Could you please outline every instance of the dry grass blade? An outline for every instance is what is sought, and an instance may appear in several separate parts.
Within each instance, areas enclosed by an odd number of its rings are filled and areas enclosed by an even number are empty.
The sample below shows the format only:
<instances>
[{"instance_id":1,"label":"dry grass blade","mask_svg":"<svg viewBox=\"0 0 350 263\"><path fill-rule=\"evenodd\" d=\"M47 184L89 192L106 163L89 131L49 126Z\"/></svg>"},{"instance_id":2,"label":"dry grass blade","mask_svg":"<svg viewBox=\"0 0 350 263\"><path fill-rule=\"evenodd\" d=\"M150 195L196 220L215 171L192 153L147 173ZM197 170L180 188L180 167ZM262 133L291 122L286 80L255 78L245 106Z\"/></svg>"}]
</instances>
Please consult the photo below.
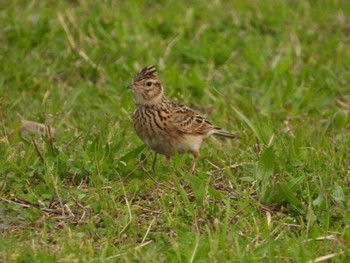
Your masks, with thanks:
<instances>
[{"instance_id":1,"label":"dry grass blade","mask_svg":"<svg viewBox=\"0 0 350 263\"><path fill-rule=\"evenodd\" d=\"M126 253L122 253L114 255L113 255L106 258L106 260L111 260L121 256L126 255Z\"/></svg>"},{"instance_id":2,"label":"dry grass blade","mask_svg":"<svg viewBox=\"0 0 350 263\"><path fill-rule=\"evenodd\" d=\"M41 211L49 213L62 215L62 211L57 209L47 208L39 208L41 207L37 204L33 204L26 201L16 200L12 200L1 197L0 198L1 200L7 203L9 203L20 206L20 207L27 208L34 207L41 210Z\"/></svg>"},{"instance_id":3,"label":"dry grass blade","mask_svg":"<svg viewBox=\"0 0 350 263\"><path fill-rule=\"evenodd\" d=\"M54 156L55 158L56 156L56 150L54 145L53 138L55 135L55 131L50 125L46 125L47 135L48 135L48 139L52 153Z\"/></svg>"},{"instance_id":4,"label":"dry grass blade","mask_svg":"<svg viewBox=\"0 0 350 263\"><path fill-rule=\"evenodd\" d=\"M149 225L149 226L145 234L141 243L141 245L143 245L149 233L153 223L155 221L155 217L154 217Z\"/></svg>"},{"instance_id":5,"label":"dry grass blade","mask_svg":"<svg viewBox=\"0 0 350 263\"><path fill-rule=\"evenodd\" d=\"M243 166L251 165L255 165L257 163L253 162L243 162L241 163L235 164L228 166L225 168L221 168L215 167L217 168L212 170L208 173L215 174L225 171L227 169L236 169Z\"/></svg>"},{"instance_id":6,"label":"dry grass blade","mask_svg":"<svg viewBox=\"0 0 350 263\"><path fill-rule=\"evenodd\" d=\"M319 257L313 260L309 260L308 263L317 263L326 261L331 259L337 256L344 254L343 250L342 252L329 254L324 256Z\"/></svg>"},{"instance_id":7,"label":"dry grass blade","mask_svg":"<svg viewBox=\"0 0 350 263\"><path fill-rule=\"evenodd\" d=\"M191 256L190 263L194 262L194 259L198 249L199 245L199 235L196 235L196 243Z\"/></svg>"},{"instance_id":8,"label":"dry grass blade","mask_svg":"<svg viewBox=\"0 0 350 263\"><path fill-rule=\"evenodd\" d=\"M128 222L127 223L119 233L120 234L122 234L127 228L131 223L133 218L132 215L128 199L127 198L126 192L124 186L122 182L122 180L120 180L122 188L124 195L124 199L127 207L129 218Z\"/></svg>"},{"instance_id":9,"label":"dry grass blade","mask_svg":"<svg viewBox=\"0 0 350 263\"><path fill-rule=\"evenodd\" d=\"M151 180L156 184L168 189L173 191L178 192L175 188L176 187L171 187L161 183L155 180L155 179L143 166L141 167L142 169Z\"/></svg>"},{"instance_id":10,"label":"dry grass blade","mask_svg":"<svg viewBox=\"0 0 350 263\"><path fill-rule=\"evenodd\" d=\"M138 249L143 247L153 242L153 240L150 240L136 247L135 249Z\"/></svg>"},{"instance_id":11,"label":"dry grass blade","mask_svg":"<svg viewBox=\"0 0 350 263\"><path fill-rule=\"evenodd\" d=\"M92 68L97 69L99 69L96 64L96 63L92 61L88 55L80 48L78 46L74 40L74 39L67 25L63 16L59 11L57 14L57 16L59 21L66 35L71 48L73 51L77 52L80 57L89 64Z\"/></svg>"},{"instance_id":12,"label":"dry grass blade","mask_svg":"<svg viewBox=\"0 0 350 263\"><path fill-rule=\"evenodd\" d=\"M145 158L140 161L137 166L122 179L119 180L124 180L126 179L133 174L139 169L143 167L143 165L150 155L151 153L150 151L149 154L145 156Z\"/></svg>"},{"instance_id":13,"label":"dry grass blade","mask_svg":"<svg viewBox=\"0 0 350 263\"><path fill-rule=\"evenodd\" d=\"M34 138L32 136L32 142L35 149L41 161L44 163L44 158L41 152L40 153L40 149L39 149L37 144Z\"/></svg>"},{"instance_id":14,"label":"dry grass blade","mask_svg":"<svg viewBox=\"0 0 350 263\"><path fill-rule=\"evenodd\" d=\"M308 239L304 241L304 243L314 241L330 241L338 243L344 243L344 240L341 239L332 234L331 235L323 236L313 239Z\"/></svg>"}]
</instances>

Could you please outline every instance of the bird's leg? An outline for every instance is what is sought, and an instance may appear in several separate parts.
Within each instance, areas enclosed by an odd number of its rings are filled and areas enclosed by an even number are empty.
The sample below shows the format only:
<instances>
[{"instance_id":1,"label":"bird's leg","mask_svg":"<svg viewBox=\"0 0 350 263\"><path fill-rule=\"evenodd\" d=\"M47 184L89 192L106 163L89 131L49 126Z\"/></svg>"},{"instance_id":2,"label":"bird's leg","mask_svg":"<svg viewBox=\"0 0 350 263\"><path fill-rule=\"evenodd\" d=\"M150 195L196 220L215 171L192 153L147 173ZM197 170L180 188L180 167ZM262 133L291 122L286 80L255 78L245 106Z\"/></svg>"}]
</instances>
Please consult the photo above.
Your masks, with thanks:
<instances>
[{"instance_id":1,"label":"bird's leg","mask_svg":"<svg viewBox=\"0 0 350 263\"><path fill-rule=\"evenodd\" d=\"M170 156L166 156L166 160L164 161L164 165L167 166L168 165L171 158Z\"/></svg>"},{"instance_id":2,"label":"bird's leg","mask_svg":"<svg viewBox=\"0 0 350 263\"><path fill-rule=\"evenodd\" d=\"M190 174L192 175L194 173L197 163L199 156L200 155L198 151L192 151L193 157L194 155L194 160L192 166L190 170Z\"/></svg>"},{"instance_id":3,"label":"bird's leg","mask_svg":"<svg viewBox=\"0 0 350 263\"><path fill-rule=\"evenodd\" d=\"M155 172L155 166L157 158L157 153L155 152L154 158L153 162L152 167L153 172Z\"/></svg>"}]
</instances>

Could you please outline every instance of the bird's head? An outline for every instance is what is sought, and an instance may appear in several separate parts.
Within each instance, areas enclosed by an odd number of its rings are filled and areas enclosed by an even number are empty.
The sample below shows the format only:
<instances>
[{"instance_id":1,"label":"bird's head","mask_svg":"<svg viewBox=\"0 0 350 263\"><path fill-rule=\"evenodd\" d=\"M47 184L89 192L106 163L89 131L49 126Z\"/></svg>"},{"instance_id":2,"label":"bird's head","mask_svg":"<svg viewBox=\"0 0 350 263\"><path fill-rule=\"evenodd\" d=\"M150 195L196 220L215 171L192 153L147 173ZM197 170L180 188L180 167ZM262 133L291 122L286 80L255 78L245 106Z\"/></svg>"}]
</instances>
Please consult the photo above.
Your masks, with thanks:
<instances>
[{"instance_id":1,"label":"bird's head","mask_svg":"<svg viewBox=\"0 0 350 263\"><path fill-rule=\"evenodd\" d=\"M139 71L137 75L133 78L132 82L129 86L129 88L133 93L134 101L136 105L152 106L160 103L163 97L163 88L161 83L157 75L157 69L153 66L148 66Z\"/></svg>"}]
</instances>

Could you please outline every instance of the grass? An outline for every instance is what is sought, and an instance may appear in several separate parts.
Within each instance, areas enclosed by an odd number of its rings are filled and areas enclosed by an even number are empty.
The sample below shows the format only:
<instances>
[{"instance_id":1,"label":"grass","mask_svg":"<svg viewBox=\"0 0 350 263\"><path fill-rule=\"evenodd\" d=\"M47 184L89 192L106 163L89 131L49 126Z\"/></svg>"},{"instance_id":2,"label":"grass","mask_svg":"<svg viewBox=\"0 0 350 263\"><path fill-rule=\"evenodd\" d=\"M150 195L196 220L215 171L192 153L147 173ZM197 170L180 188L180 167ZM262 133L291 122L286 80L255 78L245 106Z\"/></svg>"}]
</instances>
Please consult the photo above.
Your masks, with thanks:
<instances>
[{"instance_id":1,"label":"grass","mask_svg":"<svg viewBox=\"0 0 350 263\"><path fill-rule=\"evenodd\" d=\"M349 169L350 49L350 1L206 1L117 1L18 1L0 2L0 121L0 262L113 262L118 261L135 262L299 262L329 260L335 262L348 262L350 257ZM168 97L183 102L204 114L217 125L240 136L241 140L223 141L209 138L202 148L200 161L194 177L188 174L192 159L190 155L176 156L169 167L163 166L161 156L152 172L153 154L147 151L133 131L131 117L134 108L131 95L125 88L140 67L153 64L157 66ZM18 114L31 121L49 124L58 131L54 141L46 138L21 139L18 134L20 120Z\"/></svg>"}]
</instances>

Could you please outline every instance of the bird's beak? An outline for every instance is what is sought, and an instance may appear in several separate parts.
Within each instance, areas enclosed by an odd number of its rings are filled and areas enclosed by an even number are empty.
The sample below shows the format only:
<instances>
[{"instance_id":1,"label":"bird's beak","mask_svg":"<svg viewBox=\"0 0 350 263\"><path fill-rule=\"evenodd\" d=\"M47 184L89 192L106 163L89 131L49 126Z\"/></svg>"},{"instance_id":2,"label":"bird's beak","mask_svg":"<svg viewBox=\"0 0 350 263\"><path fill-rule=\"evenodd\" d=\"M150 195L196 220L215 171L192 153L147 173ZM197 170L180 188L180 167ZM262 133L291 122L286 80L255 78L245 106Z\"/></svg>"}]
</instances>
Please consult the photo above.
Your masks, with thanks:
<instances>
[{"instance_id":1,"label":"bird's beak","mask_svg":"<svg viewBox=\"0 0 350 263\"><path fill-rule=\"evenodd\" d=\"M134 90L134 83L132 83L128 85L127 88L129 90Z\"/></svg>"}]
</instances>

